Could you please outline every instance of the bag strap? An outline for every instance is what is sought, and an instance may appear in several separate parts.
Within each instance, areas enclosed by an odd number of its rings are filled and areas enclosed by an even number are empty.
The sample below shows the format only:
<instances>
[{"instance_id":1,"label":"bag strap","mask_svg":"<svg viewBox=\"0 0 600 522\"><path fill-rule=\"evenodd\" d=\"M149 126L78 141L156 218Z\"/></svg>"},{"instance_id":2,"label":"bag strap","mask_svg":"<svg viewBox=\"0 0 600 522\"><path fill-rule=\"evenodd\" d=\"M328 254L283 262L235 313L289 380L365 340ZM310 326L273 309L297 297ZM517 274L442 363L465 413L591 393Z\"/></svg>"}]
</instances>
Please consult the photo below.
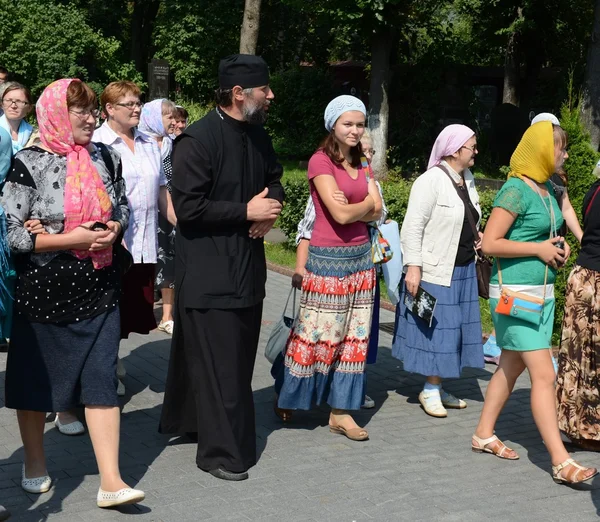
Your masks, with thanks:
<instances>
[{"instance_id":1,"label":"bag strap","mask_svg":"<svg viewBox=\"0 0 600 522\"><path fill-rule=\"evenodd\" d=\"M503 287L502 278L501 267L500 262L500 258L496 257L496 261L498 266L498 277L500 293L502 293L502 285ZM548 265L546 264L544 283L544 288L543 299L545 303L548 272Z\"/></svg>"},{"instance_id":2,"label":"bag strap","mask_svg":"<svg viewBox=\"0 0 600 522\"><path fill-rule=\"evenodd\" d=\"M293 315L292 319L295 319L296 309L296 288L292 287L289 294L288 295L285 306L283 312L283 316L286 316L286 314L290 298L293 294Z\"/></svg>"},{"instance_id":3,"label":"bag strap","mask_svg":"<svg viewBox=\"0 0 600 522\"><path fill-rule=\"evenodd\" d=\"M365 156L361 156L360 160L362 168L365 170L365 174L366 176L367 182L369 182L371 178L371 168L369 163Z\"/></svg>"},{"instance_id":4,"label":"bag strap","mask_svg":"<svg viewBox=\"0 0 600 522\"><path fill-rule=\"evenodd\" d=\"M104 163L109 173L112 185L116 180L116 175L115 166L107 146L101 142L95 142L94 144L99 150Z\"/></svg>"},{"instance_id":5,"label":"bag strap","mask_svg":"<svg viewBox=\"0 0 600 522\"><path fill-rule=\"evenodd\" d=\"M467 214L467 218L472 230L474 237L474 241L477 242L479 235L478 229L473 217L472 213L469 208L468 203L472 203L469 196L462 191L461 190L459 185L455 182L450 173L444 165L438 164L437 166L448 176L454 187L459 197L463 203L465 208L465 213Z\"/></svg>"},{"instance_id":6,"label":"bag strap","mask_svg":"<svg viewBox=\"0 0 600 522\"><path fill-rule=\"evenodd\" d=\"M593 195L588 205L587 206L583 217L585 218L587 215L591 207L593 202L597 195L600 190L600 185L599 185Z\"/></svg>"}]
</instances>

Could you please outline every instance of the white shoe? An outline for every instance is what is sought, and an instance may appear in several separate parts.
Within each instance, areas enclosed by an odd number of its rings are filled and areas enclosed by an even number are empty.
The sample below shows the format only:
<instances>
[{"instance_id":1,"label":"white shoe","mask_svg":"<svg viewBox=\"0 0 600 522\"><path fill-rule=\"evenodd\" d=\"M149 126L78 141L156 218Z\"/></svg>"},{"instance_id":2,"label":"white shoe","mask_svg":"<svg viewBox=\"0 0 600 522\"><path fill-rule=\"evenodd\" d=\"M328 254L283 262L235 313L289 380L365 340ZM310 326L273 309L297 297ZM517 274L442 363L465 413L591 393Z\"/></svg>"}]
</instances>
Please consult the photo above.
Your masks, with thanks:
<instances>
[{"instance_id":1,"label":"white shoe","mask_svg":"<svg viewBox=\"0 0 600 522\"><path fill-rule=\"evenodd\" d=\"M117 363L117 368L116 372L117 376L119 379L123 379L126 375L126 370L122 361L119 357Z\"/></svg>"},{"instance_id":2,"label":"white shoe","mask_svg":"<svg viewBox=\"0 0 600 522\"><path fill-rule=\"evenodd\" d=\"M22 474L21 485L24 490L29 493L38 494L44 493L50 490L52 483L51 478L46 474L45 476L33 478L26 478L25 473L25 464L23 464L22 469Z\"/></svg>"},{"instance_id":3,"label":"white shoe","mask_svg":"<svg viewBox=\"0 0 600 522\"><path fill-rule=\"evenodd\" d=\"M362 409L371 409L375 407L375 401L367 395L365 395L365 399L363 404L361 406Z\"/></svg>"},{"instance_id":4,"label":"white shoe","mask_svg":"<svg viewBox=\"0 0 600 522\"><path fill-rule=\"evenodd\" d=\"M442 389L441 392L441 401L443 406L447 408L456 409L463 409L467 407L467 403L463 400L458 398L447 392Z\"/></svg>"},{"instance_id":5,"label":"white shoe","mask_svg":"<svg viewBox=\"0 0 600 522\"><path fill-rule=\"evenodd\" d=\"M158 326L158 329L170 335L172 335L173 332L174 322L173 320L169 320L167 321L161 321Z\"/></svg>"},{"instance_id":6,"label":"white shoe","mask_svg":"<svg viewBox=\"0 0 600 522\"><path fill-rule=\"evenodd\" d=\"M447 417L447 412L443 405L441 400L440 393L436 391L434 392L426 392L424 389L419 395L419 401L423 408L426 413L431 416L440 418Z\"/></svg>"},{"instance_id":7,"label":"white shoe","mask_svg":"<svg viewBox=\"0 0 600 522\"><path fill-rule=\"evenodd\" d=\"M125 396L126 392L125 386L124 386L123 382L119 380L118 383L117 391L117 395L120 397Z\"/></svg>"},{"instance_id":8,"label":"white shoe","mask_svg":"<svg viewBox=\"0 0 600 522\"><path fill-rule=\"evenodd\" d=\"M72 423L63 424L60 422L58 413L57 412L55 421L55 425L59 432L65 435L73 436L82 434L85 432L85 428L83 424L78 420L71 422Z\"/></svg>"},{"instance_id":9,"label":"white shoe","mask_svg":"<svg viewBox=\"0 0 600 522\"><path fill-rule=\"evenodd\" d=\"M145 495L143 491L129 488L124 488L115 492L111 492L105 491L99 488L97 496L97 503L98 507L105 508L118 506L138 503L145 499Z\"/></svg>"}]
</instances>

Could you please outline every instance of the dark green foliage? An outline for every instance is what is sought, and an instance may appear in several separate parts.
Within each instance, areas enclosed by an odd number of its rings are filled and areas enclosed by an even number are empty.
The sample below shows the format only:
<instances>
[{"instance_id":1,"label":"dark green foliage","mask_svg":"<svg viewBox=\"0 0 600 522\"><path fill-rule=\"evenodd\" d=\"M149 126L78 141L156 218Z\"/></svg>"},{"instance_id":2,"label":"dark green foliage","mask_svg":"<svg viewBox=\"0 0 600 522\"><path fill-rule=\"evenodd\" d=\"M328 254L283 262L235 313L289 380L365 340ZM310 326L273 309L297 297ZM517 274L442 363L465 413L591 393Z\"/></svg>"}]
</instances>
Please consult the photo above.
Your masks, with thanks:
<instances>
[{"instance_id":1,"label":"dark green foliage","mask_svg":"<svg viewBox=\"0 0 600 522\"><path fill-rule=\"evenodd\" d=\"M314 67L298 68L300 67L271 75L270 85L276 97L270 109L267 126L272 137L274 146L279 155L298 158L307 158L318 148L319 144L326 135L323 119L324 109L334 96L331 77L327 72Z\"/></svg>"},{"instance_id":2,"label":"dark green foliage","mask_svg":"<svg viewBox=\"0 0 600 522\"><path fill-rule=\"evenodd\" d=\"M141 80L141 76L135 70L132 64L121 61L119 55L120 43L113 37L105 37L86 21L85 13L71 4L61 5L49 0L23 0L16 2L9 0L0 0L0 63L8 69L12 74L30 87L35 95L39 94L43 88L56 79L73 77L92 82L92 87L96 90L101 90L102 85L117 79L127 78L136 81Z\"/></svg>"},{"instance_id":3,"label":"dark green foliage","mask_svg":"<svg viewBox=\"0 0 600 522\"><path fill-rule=\"evenodd\" d=\"M304 214L307 201L309 194L308 179L291 179L283 182L285 193L286 201L278 221L278 225L288 238L288 244L291 248L295 248L295 239L298 225Z\"/></svg>"},{"instance_id":4,"label":"dark green foliage","mask_svg":"<svg viewBox=\"0 0 600 522\"><path fill-rule=\"evenodd\" d=\"M281 229L287 236L290 246L293 246L298 224L303 217L309 192L307 179L292 179L283 182L286 195L286 202L278 222ZM385 181L381 182L385 202L388 209L389 218L395 220L401 225L404 218L413 181L398 180L396 181ZM486 222L490 215L495 192L488 190L479 191L482 214L482 227Z\"/></svg>"}]
</instances>

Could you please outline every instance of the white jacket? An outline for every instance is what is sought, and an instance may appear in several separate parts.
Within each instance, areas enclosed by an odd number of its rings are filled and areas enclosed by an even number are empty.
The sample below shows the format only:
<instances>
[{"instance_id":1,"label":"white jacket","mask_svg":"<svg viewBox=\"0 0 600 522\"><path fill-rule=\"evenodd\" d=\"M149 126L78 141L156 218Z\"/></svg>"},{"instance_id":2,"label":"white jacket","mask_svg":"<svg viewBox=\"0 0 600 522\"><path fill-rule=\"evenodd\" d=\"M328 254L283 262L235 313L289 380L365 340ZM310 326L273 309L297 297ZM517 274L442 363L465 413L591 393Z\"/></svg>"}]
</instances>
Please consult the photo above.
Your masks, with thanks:
<instances>
[{"instance_id":1,"label":"white jacket","mask_svg":"<svg viewBox=\"0 0 600 522\"><path fill-rule=\"evenodd\" d=\"M443 170L436 166L421 174L412 185L406 214L401 229L401 236L404 270L409 266L422 266L422 281L450 287L459 241L464 220L464 205L451 181ZM464 177L470 199L479 216L478 225L481 215L478 194L476 190L473 176L469 169L465 169ZM456 182L460 182L460 176L445 162L446 166Z\"/></svg>"}]
</instances>

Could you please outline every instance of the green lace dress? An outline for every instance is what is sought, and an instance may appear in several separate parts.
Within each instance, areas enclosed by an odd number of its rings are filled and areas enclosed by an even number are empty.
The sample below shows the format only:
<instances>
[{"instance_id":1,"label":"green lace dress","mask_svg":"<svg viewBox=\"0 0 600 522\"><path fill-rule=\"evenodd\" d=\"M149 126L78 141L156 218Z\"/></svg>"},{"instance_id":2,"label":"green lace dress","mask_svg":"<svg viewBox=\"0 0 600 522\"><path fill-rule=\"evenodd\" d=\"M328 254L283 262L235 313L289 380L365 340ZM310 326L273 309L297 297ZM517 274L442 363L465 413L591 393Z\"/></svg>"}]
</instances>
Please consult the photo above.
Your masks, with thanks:
<instances>
[{"instance_id":1,"label":"green lace dress","mask_svg":"<svg viewBox=\"0 0 600 522\"><path fill-rule=\"evenodd\" d=\"M550 205L552 205L555 221L555 230L559 230L564 221L550 182L546 184L550 195L544 198L545 206L539 195L520 178L510 178L497 193L493 206L505 209L518 215L505 237L510 240L525 242L544 242L550 237L551 221L549 214ZM495 313L498 298L490 298L490 309L496 332L497 345L504 349L519 351L530 351L550 348L553 328L555 307L554 297L546 298L541 324L537 326L515 318ZM516 258L500 258L500 264L502 272L503 285L532 285L539 286L544 284L546 265L537 256ZM553 296L553 286L556 276L556 270L548 266L547 286L547 294ZM498 285L497 260L492 271L491 290Z\"/></svg>"}]
</instances>

